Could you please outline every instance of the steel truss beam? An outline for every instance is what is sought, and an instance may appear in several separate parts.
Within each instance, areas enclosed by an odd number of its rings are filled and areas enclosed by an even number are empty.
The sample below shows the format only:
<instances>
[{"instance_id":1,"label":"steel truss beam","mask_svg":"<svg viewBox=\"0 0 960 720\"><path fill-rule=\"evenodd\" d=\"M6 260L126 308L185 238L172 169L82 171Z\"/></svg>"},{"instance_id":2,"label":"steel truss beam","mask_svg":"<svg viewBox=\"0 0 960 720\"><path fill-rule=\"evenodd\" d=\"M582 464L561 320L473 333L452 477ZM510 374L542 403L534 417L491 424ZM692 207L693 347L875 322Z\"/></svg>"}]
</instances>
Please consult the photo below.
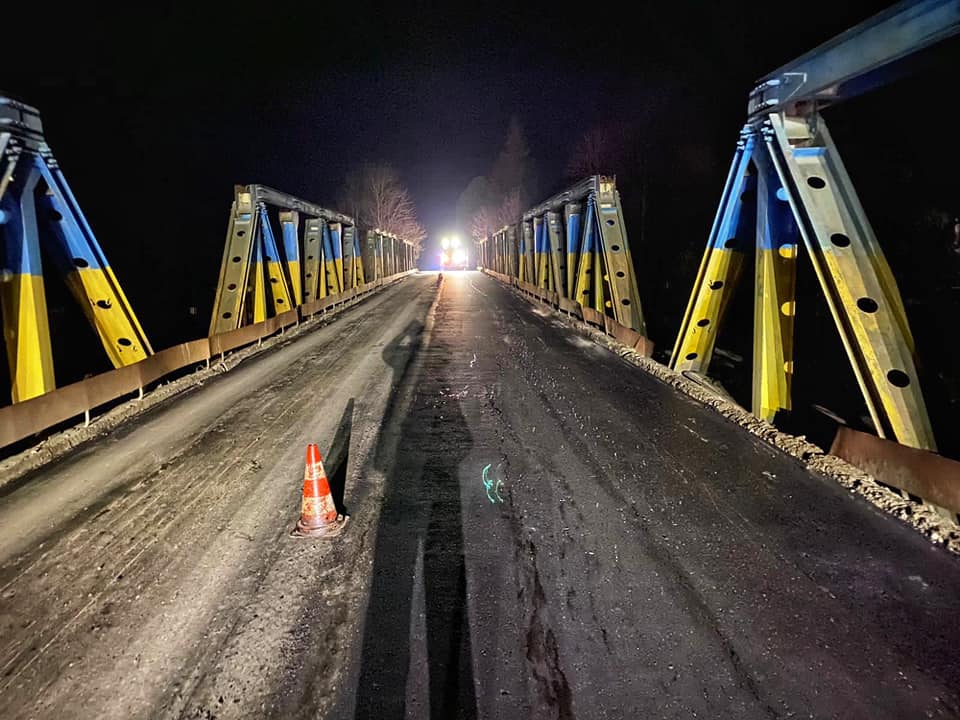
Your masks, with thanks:
<instances>
[{"instance_id":1,"label":"steel truss beam","mask_svg":"<svg viewBox=\"0 0 960 720\"><path fill-rule=\"evenodd\" d=\"M722 320L740 276L747 238L754 236L756 259L753 374L753 413L771 421L779 410L791 410L790 393L793 370L793 327L796 310L795 291L796 260L801 239L812 262L878 434L917 448L935 449L935 443L920 389L913 357L913 343L899 291L821 115L814 113L800 118L773 113L764 123L747 125L739 143L718 212L671 359L672 368L707 373Z\"/></svg>"},{"instance_id":2,"label":"steel truss beam","mask_svg":"<svg viewBox=\"0 0 960 720\"><path fill-rule=\"evenodd\" d=\"M41 248L49 254L100 340L114 367L132 364L152 354L152 348L44 137L38 110L27 105L0 96L0 235L3 239L4 253L0 290L13 402L19 402L55 389L54 368L46 305Z\"/></svg>"},{"instance_id":3,"label":"steel truss beam","mask_svg":"<svg viewBox=\"0 0 960 720\"><path fill-rule=\"evenodd\" d=\"M918 51L960 31L960 0L920 0L896 5L766 76L750 95L749 120L741 135L716 217L671 358L671 368L707 372L722 319L740 275L747 237L754 236L756 257L753 377L753 412L771 421L779 410L789 410L793 362L793 328L795 313L795 264L800 238L808 253L878 434L916 448L935 449L935 442L917 376L913 341L897 285L818 108L884 83L891 68Z\"/></svg>"},{"instance_id":4,"label":"steel truss beam","mask_svg":"<svg viewBox=\"0 0 960 720\"><path fill-rule=\"evenodd\" d=\"M826 104L844 100L886 83L893 75L894 66L917 52L960 33L960 0L905 0L870 18L762 78L749 97L748 114L761 118L773 112L788 111L790 106L800 103L813 103L822 108Z\"/></svg>"},{"instance_id":5,"label":"steel truss beam","mask_svg":"<svg viewBox=\"0 0 960 720\"><path fill-rule=\"evenodd\" d=\"M262 185L235 186L219 280L209 332L212 335L233 330L243 325L264 320L271 314L277 314L359 285L365 280L353 218ZM280 223L282 250L277 244L274 222Z\"/></svg>"},{"instance_id":6,"label":"steel truss beam","mask_svg":"<svg viewBox=\"0 0 960 720\"><path fill-rule=\"evenodd\" d=\"M556 292L559 298L573 301L616 319L620 324L644 334L645 325L618 192L613 177L591 176L523 214L518 224L505 227L479 243L481 261L487 266L544 290Z\"/></svg>"}]
</instances>

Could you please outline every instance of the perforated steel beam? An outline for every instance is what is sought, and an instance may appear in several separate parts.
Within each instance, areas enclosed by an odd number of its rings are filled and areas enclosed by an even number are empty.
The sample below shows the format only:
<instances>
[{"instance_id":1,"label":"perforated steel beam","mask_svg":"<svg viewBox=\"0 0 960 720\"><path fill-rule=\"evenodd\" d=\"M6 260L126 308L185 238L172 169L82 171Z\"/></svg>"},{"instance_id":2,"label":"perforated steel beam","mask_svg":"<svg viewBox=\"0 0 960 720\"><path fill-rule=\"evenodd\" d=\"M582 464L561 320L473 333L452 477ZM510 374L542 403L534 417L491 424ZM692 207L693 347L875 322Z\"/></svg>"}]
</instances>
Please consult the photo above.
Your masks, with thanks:
<instances>
[{"instance_id":1,"label":"perforated steel beam","mask_svg":"<svg viewBox=\"0 0 960 720\"><path fill-rule=\"evenodd\" d=\"M960 0L905 0L863 22L765 76L750 94L748 109L750 115L761 117L772 112L787 111L790 106L805 102L820 106L849 98L883 84L892 77L893 66L919 51L960 33Z\"/></svg>"},{"instance_id":2,"label":"perforated steel beam","mask_svg":"<svg viewBox=\"0 0 960 720\"><path fill-rule=\"evenodd\" d=\"M111 267L44 138L41 120L36 108L0 96L0 235L3 241L4 272L0 280L5 337L14 403L52 391L55 385L52 350L47 317L41 247L47 251L115 367L132 364L152 354L151 346Z\"/></svg>"},{"instance_id":3,"label":"perforated steel beam","mask_svg":"<svg viewBox=\"0 0 960 720\"><path fill-rule=\"evenodd\" d=\"M326 297L327 293L325 279L322 272L323 264L322 242L323 220L319 218L307 218L305 222L304 241L304 302L311 302Z\"/></svg>"},{"instance_id":4,"label":"perforated steel beam","mask_svg":"<svg viewBox=\"0 0 960 720\"><path fill-rule=\"evenodd\" d=\"M284 268L290 291L292 303L297 306L303 304L303 294L301 276L300 242L299 237L299 212L287 210L280 212L279 217L282 236Z\"/></svg>"},{"instance_id":5,"label":"perforated steel beam","mask_svg":"<svg viewBox=\"0 0 960 720\"><path fill-rule=\"evenodd\" d=\"M721 198L720 204L690 297L670 361L671 368L680 371L691 371L706 374L712 358L718 332L739 281L745 252L754 234L755 175L751 175L750 166L756 142L754 135L748 127L741 134Z\"/></svg>"},{"instance_id":6,"label":"perforated steel beam","mask_svg":"<svg viewBox=\"0 0 960 720\"><path fill-rule=\"evenodd\" d=\"M893 276L822 117L815 113L801 118L772 114L769 119L775 137L773 158L784 184L792 186L791 201L805 243L879 436L891 435L902 444L924 449L935 449L935 442L920 387L913 356L914 346L903 303Z\"/></svg>"},{"instance_id":7,"label":"perforated steel beam","mask_svg":"<svg viewBox=\"0 0 960 720\"><path fill-rule=\"evenodd\" d=\"M753 389L753 414L772 422L778 412L792 410L791 394L793 373L793 334L796 309L796 264L800 239L789 203L789 197L778 177L767 152L754 154L757 167L757 205L754 316Z\"/></svg>"},{"instance_id":8,"label":"perforated steel beam","mask_svg":"<svg viewBox=\"0 0 960 720\"><path fill-rule=\"evenodd\" d=\"M613 317L622 325L645 335L646 331L635 273L618 193L612 178L598 177L596 181L596 220L599 230L600 246L603 254L604 280L610 292L610 297L603 303L612 310Z\"/></svg>"},{"instance_id":9,"label":"perforated steel beam","mask_svg":"<svg viewBox=\"0 0 960 720\"><path fill-rule=\"evenodd\" d=\"M258 217L256 213L254 192L244 186L235 186L233 203L231 207L224 252L209 332L211 336L238 328L244 322L243 311L246 304L246 294L250 283Z\"/></svg>"}]
</instances>

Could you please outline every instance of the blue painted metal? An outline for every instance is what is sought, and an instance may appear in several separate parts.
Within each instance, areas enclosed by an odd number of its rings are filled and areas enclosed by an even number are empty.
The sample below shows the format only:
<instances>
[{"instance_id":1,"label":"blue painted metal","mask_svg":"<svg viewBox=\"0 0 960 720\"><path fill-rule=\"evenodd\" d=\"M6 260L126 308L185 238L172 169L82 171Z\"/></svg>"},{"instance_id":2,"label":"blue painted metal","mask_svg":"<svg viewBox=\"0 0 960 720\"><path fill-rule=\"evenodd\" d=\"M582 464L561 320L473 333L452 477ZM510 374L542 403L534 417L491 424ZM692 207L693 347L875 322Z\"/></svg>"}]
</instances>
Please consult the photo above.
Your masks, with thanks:
<instances>
[{"instance_id":1,"label":"blue painted metal","mask_svg":"<svg viewBox=\"0 0 960 720\"><path fill-rule=\"evenodd\" d=\"M264 261L268 263L272 262L276 263L280 262L280 254L265 205L261 205L259 209L260 219L259 228L263 241Z\"/></svg>"},{"instance_id":2,"label":"blue painted metal","mask_svg":"<svg viewBox=\"0 0 960 720\"><path fill-rule=\"evenodd\" d=\"M3 239L5 266L14 275L27 275L42 276L42 266L39 243L39 233L35 208L35 189L42 175L35 165L31 164L15 176L0 200L0 205L5 219L0 225L0 235Z\"/></svg>"},{"instance_id":3,"label":"blue painted metal","mask_svg":"<svg viewBox=\"0 0 960 720\"><path fill-rule=\"evenodd\" d=\"M300 259L300 252L297 226L292 223L282 223L282 241L285 258L288 263L299 263Z\"/></svg>"},{"instance_id":4,"label":"blue painted metal","mask_svg":"<svg viewBox=\"0 0 960 720\"><path fill-rule=\"evenodd\" d=\"M738 238L742 241L746 239L741 228L742 199L745 191L749 168L756 145L756 137L751 128L745 128L742 132L724 189L720 205L711 230L709 245L716 250L733 249L728 244L731 239Z\"/></svg>"},{"instance_id":5,"label":"blue painted metal","mask_svg":"<svg viewBox=\"0 0 960 720\"><path fill-rule=\"evenodd\" d=\"M578 253L580 248L581 233L580 214L578 211L577 213L570 213L567 218L567 250L568 254Z\"/></svg>"}]
</instances>

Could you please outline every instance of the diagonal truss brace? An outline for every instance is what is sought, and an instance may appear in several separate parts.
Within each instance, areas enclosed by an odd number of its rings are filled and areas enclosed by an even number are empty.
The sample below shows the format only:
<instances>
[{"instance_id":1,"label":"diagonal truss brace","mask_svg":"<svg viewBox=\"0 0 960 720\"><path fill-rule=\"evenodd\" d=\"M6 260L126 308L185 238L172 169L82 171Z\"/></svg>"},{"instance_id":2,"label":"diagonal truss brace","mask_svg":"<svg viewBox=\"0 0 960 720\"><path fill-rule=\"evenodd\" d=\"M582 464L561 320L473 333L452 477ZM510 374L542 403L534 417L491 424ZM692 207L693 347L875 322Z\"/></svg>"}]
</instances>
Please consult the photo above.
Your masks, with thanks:
<instances>
[{"instance_id":1,"label":"diagonal truss brace","mask_svg":"<svg viewBox=\"0 0 960 720\"><path fill-rule=\"evenodd\" d=\"M745 237L756 236L757 266L754 335L753 413L771 421L777 411L790 409L790 388L793 370L793 325L795 313L795 260L800 237L804 243L878 434L914 447L935 450L935 442L919 384L913 356L913 341L898 288L821 115L814 111L803 116L772 113L763 123L748 125L742 133L711 234L671 358L671 368L706 373L723 316L737 284L742 266ZM782 204L788 204L793 218L787 217Z\"/></svg>"}]
</instances>

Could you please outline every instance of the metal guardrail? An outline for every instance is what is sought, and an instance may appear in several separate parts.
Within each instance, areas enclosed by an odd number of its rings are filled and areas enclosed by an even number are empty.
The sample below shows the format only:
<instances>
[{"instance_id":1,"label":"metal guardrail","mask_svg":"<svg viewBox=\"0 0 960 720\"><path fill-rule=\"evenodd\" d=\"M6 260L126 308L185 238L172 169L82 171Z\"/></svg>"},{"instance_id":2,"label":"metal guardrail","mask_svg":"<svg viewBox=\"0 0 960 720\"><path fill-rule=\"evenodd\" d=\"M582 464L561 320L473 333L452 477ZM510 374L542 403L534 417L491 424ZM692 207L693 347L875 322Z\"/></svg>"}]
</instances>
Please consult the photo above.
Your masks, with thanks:
<instances>
[{"instance_id":1,"label":"metal guardrail","mask_svg":"<svg viewBox=\"0 0 960 720\"><path fill-rule=\"evenodd\" d=\"M635 350L644 357L652 357L654 344L651 340L635 330L622 324L615 319L588 306L584 306L577 302L561 296L558 292L543 289L538 286L488 268L481 268L483 272L503 283L516 288L530 298L551 306L593 327L602 331L622 344Z\"/></svg>"},{"instance_id":2,"label":"metal guardrail","mask_svg":"<svg viewBox=\"0 0 960 720\"><path fill-rule=\"evenodd\" d=\"M299 307L257 323L213 336L176 345L156 353L136 363L102 373L19 403L0 408L0 448L6 447L75 418L82 417L89 422L89 414L98 407L135 393L142 396L144 389L152 383L184 368L209 361L228 352L257 342L318 313L326 311L374 292L403 278L416 270L409 270Z\"/></svg>"}]
</instances>

